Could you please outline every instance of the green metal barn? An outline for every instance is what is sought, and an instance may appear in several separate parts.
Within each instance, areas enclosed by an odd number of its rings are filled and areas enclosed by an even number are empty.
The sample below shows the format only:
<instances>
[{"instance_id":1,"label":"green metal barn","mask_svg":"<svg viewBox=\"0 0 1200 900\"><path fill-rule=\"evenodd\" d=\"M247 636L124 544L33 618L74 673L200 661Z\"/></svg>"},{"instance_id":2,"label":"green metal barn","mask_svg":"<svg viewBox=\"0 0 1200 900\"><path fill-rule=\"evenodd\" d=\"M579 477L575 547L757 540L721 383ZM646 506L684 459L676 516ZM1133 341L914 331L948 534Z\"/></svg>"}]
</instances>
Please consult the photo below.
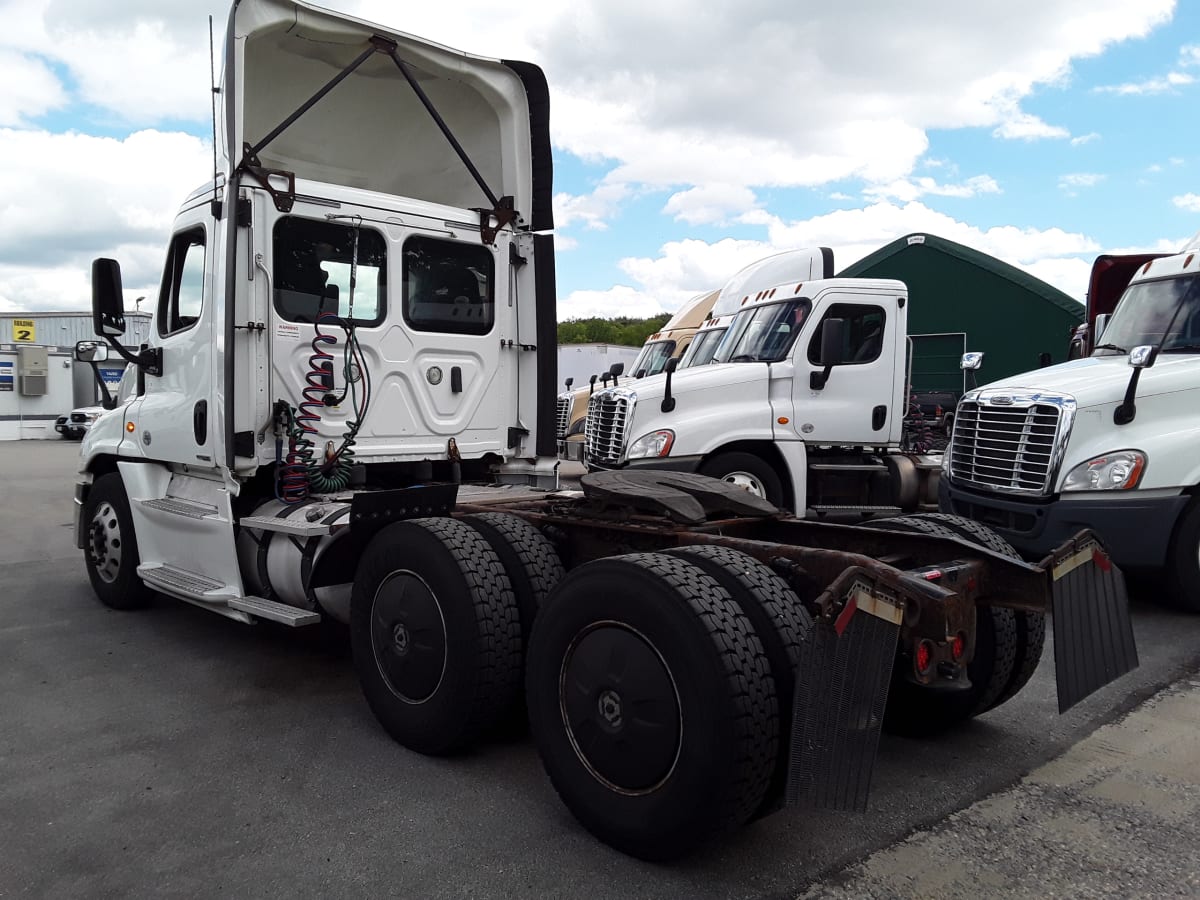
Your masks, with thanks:
<instances>
[{"instance_id":1,"label":"green metal barn","mask_svg":"<svg viewBox=\"0 0 1200 900\"><path fill-rule=\"evenodd\" d=\"M913 390L963 392L964 380L958 364L964 350L985 352L983 367L977 374L980 384L1040 367L1046 353L1053 362L1066 361L1071 331L1084 319L1084 304L1041 280L991 256L932 234L907 234L841 271L841 276L895 278L907 283L911 305L907 325L913 340Z\"/></svg>"}]
</instances>

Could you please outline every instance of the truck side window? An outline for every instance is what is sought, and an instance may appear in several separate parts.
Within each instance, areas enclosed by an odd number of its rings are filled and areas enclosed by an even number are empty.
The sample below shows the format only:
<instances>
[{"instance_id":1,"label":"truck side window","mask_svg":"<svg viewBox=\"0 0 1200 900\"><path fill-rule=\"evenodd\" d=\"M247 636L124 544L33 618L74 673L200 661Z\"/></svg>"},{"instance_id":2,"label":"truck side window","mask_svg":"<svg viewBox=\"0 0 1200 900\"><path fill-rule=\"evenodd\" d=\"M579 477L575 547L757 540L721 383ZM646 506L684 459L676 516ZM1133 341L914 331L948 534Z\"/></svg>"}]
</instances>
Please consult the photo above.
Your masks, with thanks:
<instances>
[{"instance_id":1,"label":"truck side window","mask_svg":"<svg viewBox=\"0 0 1200 900\"><path fill-rule=\"evenodd\" d=\"M157 329L160 336L171 335L191 328L199 318L203 305L205 277L205 233L203 227L194 227L178 234L173 238L169 249L160 292L157 317Z\"/></svg>"},{"instance_id":2,"label":"truck side window","mask_svg":"<svg viewBox=\"0 0 1200 900\"><path fill-rule=\"evenodd\" d=\"M375 326L383 322L385 310L387 248L383 235L372 228L335 222L319 221L293 216L281 219L275 224L273 236L273 282L275 307L280 316L288 321L313 323L321 313L331 313L360 326ZM350 283L353 269L355 274L353 296Z\"/></svg>"},{"instance_id":3,"label":"truck side window","mask_svg":"<svg viewBox=\"0 0 1200 900\"><path fill-rule=\"evenodd\" d=\"M842 357L847 365L871 363L881 356L886 316L884 309L880 306L841 303L831 305L826 311L809 344L808 359L811 364L819 366L822 329L826 318L842 318L845 322L845 343Z\"/></svg>"},{"instance_id":4,"label":"truck side window","mask_svg":"<svg viewBox=\"0 0 1200 900\"><path fill-rule=\"evenodd\" d=\"M455 334L482 335L491 331L494 323L494 259L489 249L477 243L466 243L428 237L409 237L403 245L403 313L406 323L415 330Z\"/></svg>"}]
</instances>

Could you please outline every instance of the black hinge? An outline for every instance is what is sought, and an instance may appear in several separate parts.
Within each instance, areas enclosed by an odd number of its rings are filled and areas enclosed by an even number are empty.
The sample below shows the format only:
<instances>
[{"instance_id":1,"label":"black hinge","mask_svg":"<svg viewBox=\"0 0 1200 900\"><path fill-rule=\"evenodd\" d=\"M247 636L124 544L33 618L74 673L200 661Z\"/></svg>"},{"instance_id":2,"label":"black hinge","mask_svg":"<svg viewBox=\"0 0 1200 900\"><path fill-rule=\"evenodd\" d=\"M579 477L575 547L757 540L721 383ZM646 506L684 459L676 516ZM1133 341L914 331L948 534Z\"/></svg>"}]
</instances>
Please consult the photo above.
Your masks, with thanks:
<instances>
[{"instance_id":1,"label":"black hinge","mask_svg":"<svg viewBox=\"0 0 1200 900\"><path fill-rule=\"evenodd\" d=\"M508 441L507 445L508 449L515 449L520 443L523 438L529 435L529 430L522 427L517 426L508 428Z\"/></svg>"},{"instance_id":2,"label":"black hinge","mask_svg":"<svg viewBox=\"0 0 1200 900\"><path fill-rule=\"evenodd\" d=\"M236 226L245 228L252 226L252 205L249 198L239 198L237 203L236 214Z\"/></svg>"}]
</instances>

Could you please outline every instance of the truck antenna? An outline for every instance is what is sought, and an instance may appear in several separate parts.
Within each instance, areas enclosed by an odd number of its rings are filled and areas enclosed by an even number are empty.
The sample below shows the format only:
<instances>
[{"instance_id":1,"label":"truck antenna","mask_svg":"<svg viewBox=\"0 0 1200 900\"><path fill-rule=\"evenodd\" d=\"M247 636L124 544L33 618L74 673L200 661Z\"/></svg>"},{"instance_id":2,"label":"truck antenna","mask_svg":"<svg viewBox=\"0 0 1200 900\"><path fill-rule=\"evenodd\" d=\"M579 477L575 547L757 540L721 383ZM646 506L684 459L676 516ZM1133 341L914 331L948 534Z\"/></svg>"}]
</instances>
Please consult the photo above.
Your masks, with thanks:
<instances>
[{"instance_id":1,"label":"truck antenna","mask_svg":"<svg viewBox=\"0 0 1200 900\"><path fill-rule=\"evenodd\" d=\"M210 14L208 18L209 26L210 48L210 77L212 116L212 137L214 184L214 203L218 177L217 146L216 97L220 90L217 85L215 71L215 54L213 30L213 18Z\"/></svg>"}]
</instances>

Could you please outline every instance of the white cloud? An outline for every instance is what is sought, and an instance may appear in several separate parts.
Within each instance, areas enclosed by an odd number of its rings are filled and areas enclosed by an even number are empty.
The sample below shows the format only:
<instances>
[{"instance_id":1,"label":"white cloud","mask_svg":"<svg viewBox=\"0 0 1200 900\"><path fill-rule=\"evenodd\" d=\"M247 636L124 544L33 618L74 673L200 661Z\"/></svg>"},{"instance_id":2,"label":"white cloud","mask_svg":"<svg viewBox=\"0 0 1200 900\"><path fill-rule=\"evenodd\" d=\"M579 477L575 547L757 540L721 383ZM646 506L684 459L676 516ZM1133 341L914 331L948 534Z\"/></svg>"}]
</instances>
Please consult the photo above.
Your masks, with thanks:
<instances>
[{"instance_id":1,"label":"white cloud","mask_svg":"<svg viewBox=\"0 0 1200 900\"><path fill-rule=\"evenodd\" d=\"M577 308L600 309L628 302L630 297L653 298L670 312L698 292L719 287L740 268L767 255L800 247L832 246L838 271L903 235L916 232L934 234L980 250L1041 277L1075 298L1084 297L1091 261L1102 248L1086 235L1056 229L1039 229L1004 226L980 229L912 201L901 205L881 201L864 208L839 210L802 221L787 222L760 210L756 218L766 231L763 240L725 239L711 243L698 240L672 241L661 246L656 257L634 257L621 260L620 267L635 285L613 288L611 304L604 299L610 292L586 291L586 304L573 293L560 307L560 318L583 315Z\"/></svg>"},{"instance_id":2,"label":"white cloud","mask_svg":"<svg viewBox=\"0 0 1200 900\"><path fill-rule=\"evenodd\" d=\"M0 47L0 81L5 87L0 96L0 126L22 125L31 118L39 116L63 106L66 101L66 93L60 81L43 60Z\"/></svg>"},{"instance_id":3,"label":"white cloud","mask_svg":"<svg viewBox=\"0 0 1200 900\"><path fill-rule=\"evenodd\" d=\"M1192 75L1182 72L1170 72L1166 76L1148 79L1140 82L1133 82L1114 85L1100 86L1094 89L1098 93L1107 93L1119 96L1138 96L1164 94L1194 83L1195 79Z\"/></svg>"},{"instance_id":4,"label":"white cloud","mask_svg":"<svg viewBox=\"0 0 1200 900\"><path fill-rule=\"evenodd\" d=\"M1069 196L1073 197L1078 195L1079 190L1093 187L1105 180L1106 175L1095 173L1071 173L1062 175L1058 178L1058 187Z\"/></svg>"},{"instance_id":5,"label":"white cloud","mask_svg":"<svg viewBox=\"0 0 1200 900\"><path fill-rule=\"evenodd\" d=\"M666 202L663 212L674 217L676 221L682 221L692 225L725 223L732 215L743 215L758 206L755 194L747 188L732 185L710 184L673 194Z\"/></svg>"},{"instance_id":6,"label":"white cloud","mask_svg":"<svg viewBox=\"0 0 1200 900\"><path fill-rule=\"evenodd\" d=\"M187 134L140 131L123 140L37 131L0 129L0 301L12 306L36 309L79 309L88 307L87 274L92 257L113 256L122 262L126 287L142 293L154 290L160 273L162 247L180 201L211 172L211 145Z\"/></svg>"},{"instance_id":7,"label":"white cloud","mask_svg":"<svg viewBox=\"0 0 1200 900\"><path fill-rule=\"evenodd\" d=\"M577 222L582 222L585 228L595 230L605 230L608 226L606 220L614 215L621 201L629 195L630 190L626 184L604 183L589 195L572 195L565 193L556 194L553 199L553 208L556 228L565 228Z\"/></svg>"},{"instance_id":8,"label":"white cloud","mask_svg":"<svg viewBox=\"0 0 1200 900\"><path fill-rule=\"evenodd\" d=\"M1089 133L1071 138L1070 143L1073 146L1078 146L1090 143L1100 138L1100 134L1097 132L1089 132Z\"/></svg>"},{"instance_id":9,"label":"white cloud","mask_svg":"<svg viewBox=\"0 0 1200 900\"><path fill-rule=\"evenodd\" d=\"M1200 212L1200 194L1192 193L1187 193L1172 198L1172 203L1179 208L1189 212Z\"/></svg>"},{"instance_id":10,"label":"white cloud","mask_svg":"<svg viewBox=\"0 0 1200 900\"><path fill-rule=\"evenodd\" d=\"M604 291L581 290L573 292L558 304L558 317L559 321L575 318L602 317L606 318L623 317L645 318L665 312L666 308L657 298L645 292L623 285L619 285Z\"/></svg>"},{"instance_id":11,"label":"white cloud","mask_svg":"<svg viewBox=\"0 0 1200 900\"><path fill-rule=\"evenodd\" d=\"M994 194L1002 192L1000 186L990 175L980 175L969 178L959 184L941 184L929 177L918 177L898 180L885 185L870 185L863 191L866 196L873 199L894 199L904 202L915 200L924 195L958 198L970 198L982 194Z\"/></svg>"}]
</instances>

